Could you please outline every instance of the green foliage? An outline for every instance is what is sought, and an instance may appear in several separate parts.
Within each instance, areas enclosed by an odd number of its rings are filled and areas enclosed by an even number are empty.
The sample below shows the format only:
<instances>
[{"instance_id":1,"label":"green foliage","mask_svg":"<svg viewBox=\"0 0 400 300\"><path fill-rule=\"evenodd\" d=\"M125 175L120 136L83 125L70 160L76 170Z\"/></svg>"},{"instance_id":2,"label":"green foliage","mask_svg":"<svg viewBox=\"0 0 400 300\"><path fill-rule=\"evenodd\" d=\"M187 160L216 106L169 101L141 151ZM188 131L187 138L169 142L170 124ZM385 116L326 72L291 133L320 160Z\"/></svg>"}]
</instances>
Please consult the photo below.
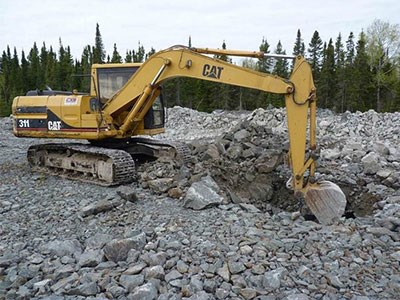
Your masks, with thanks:
<instances>
[{"instance_id":1,"label":"green foliage","mask_svg":"<svg viewBox=\"0 0 400 300\"><path fill-rule=\"evenodd\" d=\"M301 32L300 29L298 29L296 38L295 43L293 49L293 55L299 55L304 56L305 54L305 45L301 36Z\"/></svg>"},{"instance_id":2,"label":"green foliage","mask_svg":"<svg viewBox=\"0 0 400 300\"><path fill-rule=\"evenodd\" d=\"M348 110L352 111L373 109L381 111L400 111L400 34L399 24L393 25L377 20L356 38L351 31L345 43L340 33L336 40L330 39L327 43L323 43L317 30L313 34L306 53L304 43L299 29L295 38L293 49L293 55L306 55L311 65L317 89L319 107L328 108L341 112ZM87 45L83 50L80 59L73 59L69 45L64 47L60 39L58 52L47 46L44 42L39 50L35 42L28 52L21 51L20 58L17 49L8 47L2 52L0 60L0 116L10 115L13 97L23 95L29 90L50 87L55 90L66 90L77 89L84 92L89 92L91 77L91 64L96 63L104 63L106 55L98 23L96 26L95 45ZM163 89L168 106L179 105L205 111L212 111L216 109L244 109L249 110L270 105L284 106L282 96L265 93L255 90L189 78L176 78L163 83ZM258 59L245 59L241 62L243 67L288 78L290 74L288 60L265 58ZM148 52L139 41L136 49L127 50L124 59L119 53L115 43L112 54L107 56L109 62L143 62L157 51L152 47ZM260 52L270 53L270 46L264 36L259 47ZM273 53L286 54L282 45L279 41ZM231 58L225 55L217 55L216 59L232 62ZM222 44L222 49L227 49L225 40ZM193 45L189 36L189 48Z\"/></svg>"},{"instance_id":3,"label":"green foliage","mask_svg":"<svg viewBox=\"0 0 400 300\"><path fill-rule=\"evenodd\" d=\"M97 22L96 27L95 41L95 45L93 48L93 63L104 63L106 55L103 43L102 38L99 27L99 25Z\"/></svg>"},{"instance_id":4,"label":"green foliage","mask_svg":"<svg viewBox=\"0 0 400 300\"><path fill-rule=\"evenodd\" d=\"M115 43L114 44L114 48L111 60L111 63L122 63L122 58L119 53L117 49L117 47Z\"/></svg>"},{"instance_id":5,"label":"green foliage","mask_svg":"<svg viewBox=\"0 0 400 300\"><path fill-rule=\"evenodd\" d=\"M396 74L400 67L399 63L400 49L400 24L393 25L376 19L367 29L366 37L366 50L369 60L368 62L373 71L376 99L376 110L380 111L385 108L391 107L392 103L386 103L385 99L388 94L397 92L394 85Z\"/></svg>"},{"instance_id":6,"label":"green foliage","mask_svg":"<svg viewBox=\"0 0 400 300\"><path fill-rule=\"evenodd\" d=\"M323 60L322 65L319 82L319 102L324 107L337 110L337 104L335 100L336 90L336 74L335 53L333 44L332 39L330 39L328 45L324 47L323 56Z\"/></svg>"},{"instance_id":7,"label":"green foliage","mask_svg":"<svg viewBox=\"0 0 400 300\"><path fill-rule=\"evenodd\" d=\"M319 35L318 31L315 31L309 44L308 53L308 58L310 62L314 79L317 84L318 82L321 66L321 62L323 55L323 43Z\"/></svg>"},{"instance_id":8,"label":"green foliage","mask_svg":"<svg viewBox=\"0 0 400 300\"><path fill-rule=\"evenodd\" d=\"M272 64L272 59L267 57L262 57L264 58L259 58L257 64L257 70L261 72L269 73L271 72ZM269 46L269 45L266 38L263 37L261 44L259 47L259 51L267 54L270 53Z\"/></svg>"}]
</instances>

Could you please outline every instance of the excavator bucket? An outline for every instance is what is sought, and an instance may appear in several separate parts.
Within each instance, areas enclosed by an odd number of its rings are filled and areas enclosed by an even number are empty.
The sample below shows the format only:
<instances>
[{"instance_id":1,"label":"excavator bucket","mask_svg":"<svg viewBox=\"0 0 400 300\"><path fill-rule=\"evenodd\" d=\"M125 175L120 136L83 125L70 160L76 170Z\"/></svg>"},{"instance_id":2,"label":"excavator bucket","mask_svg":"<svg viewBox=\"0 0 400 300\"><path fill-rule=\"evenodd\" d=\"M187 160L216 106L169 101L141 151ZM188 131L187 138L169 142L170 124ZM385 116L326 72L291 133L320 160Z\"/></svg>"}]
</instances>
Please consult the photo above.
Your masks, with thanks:
<instances>
[{"instance_id":1,"label":"excavator bucket","mask_svg":"<svg viewBox=\"0 0 400 300\"><path fill-rule=\"evenodd\" d=\"M340 187L333 183L329 181L322 181L318 183L310 184L305 188L304 195L306 204L321 224L330 225L338 220L344 213L346 205L346 197Z\"/></svg>"}]
</instances>

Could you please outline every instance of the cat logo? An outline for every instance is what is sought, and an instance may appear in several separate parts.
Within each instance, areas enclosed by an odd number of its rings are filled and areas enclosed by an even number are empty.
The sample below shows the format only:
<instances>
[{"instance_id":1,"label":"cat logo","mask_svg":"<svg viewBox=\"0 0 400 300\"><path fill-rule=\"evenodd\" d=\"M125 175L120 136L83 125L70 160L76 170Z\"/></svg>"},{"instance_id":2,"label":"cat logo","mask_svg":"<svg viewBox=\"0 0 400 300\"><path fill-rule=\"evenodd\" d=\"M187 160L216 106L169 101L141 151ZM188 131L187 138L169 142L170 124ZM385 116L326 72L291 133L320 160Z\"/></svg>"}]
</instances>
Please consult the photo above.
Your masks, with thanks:
<instances>
[{"instance_id":1,"label":"cat logo","mask_svg":"<svg viewBox=\"0 0 400 300\"><path fill-rule=\"evenodd\" d=\"M223 67L211 66L209 64L205 64L203 68L203 70L202 75L206 77L217 79L220 79L223 68L224 69Z\"/></svg>"},{"instance_id":2,"label":"cat logo","mask_svg":"<svg viewBox=\"0 0 400 300\"><path fill-rule=\"evenodd\" d=\"M62 125L61 121L48 121L48 130L54 131L55 130L60 130Z\"/></svg>"}]
</instances>

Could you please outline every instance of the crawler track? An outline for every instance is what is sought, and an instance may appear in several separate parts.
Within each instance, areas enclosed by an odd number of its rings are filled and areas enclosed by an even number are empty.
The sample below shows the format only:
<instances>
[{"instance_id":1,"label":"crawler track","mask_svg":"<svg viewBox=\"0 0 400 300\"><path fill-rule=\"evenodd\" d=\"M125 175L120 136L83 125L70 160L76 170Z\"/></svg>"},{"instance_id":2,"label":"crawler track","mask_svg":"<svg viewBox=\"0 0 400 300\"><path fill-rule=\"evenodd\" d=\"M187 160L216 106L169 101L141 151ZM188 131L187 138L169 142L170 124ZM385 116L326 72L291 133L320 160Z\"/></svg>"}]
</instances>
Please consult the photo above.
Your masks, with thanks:
<instances>
[{"instance_id":1,"label":"crawler track","mask_svg":"<svg viewBox=\"0 0 400 300\"><path fill-rule=\"evenodd\" d=\"M118 185L134 181L136 177L136 172L134 159L145 156L146 158L174 160L186 163L191 160L191 154L190 150L186 144L178 142L163 141L146 138L134 138L122 142L110 141L101 144L99 142L94 145L74 143L54 143L34 145L28 149L27 158L29 163L34 170L67 178L104 186L109 186Z\"/></svg>"},{"instance_id":2,"label":"crawler track","mask_svg":"<svg viewBox=\"0 0 400 300\"><path fill-rule=\"evenodd\" d=\"M134 181L136 174L134 161L128 153L122 150L114 149L108 149L81 144L45 144L31 146L28 150L27 158L30 165L36 170L51 174L57 175L71 179L107 186L117 185Z\"/></svg>"}]
</instances>

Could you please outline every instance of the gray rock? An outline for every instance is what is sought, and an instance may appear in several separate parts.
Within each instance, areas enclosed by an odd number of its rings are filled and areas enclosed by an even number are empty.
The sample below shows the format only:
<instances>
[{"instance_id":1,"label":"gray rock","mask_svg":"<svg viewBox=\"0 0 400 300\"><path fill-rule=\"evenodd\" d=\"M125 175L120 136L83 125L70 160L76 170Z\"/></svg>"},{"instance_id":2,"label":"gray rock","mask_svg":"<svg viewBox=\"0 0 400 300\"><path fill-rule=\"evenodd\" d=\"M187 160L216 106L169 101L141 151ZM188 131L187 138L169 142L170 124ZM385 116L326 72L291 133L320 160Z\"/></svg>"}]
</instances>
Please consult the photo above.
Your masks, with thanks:
<instances>
[{"instance_id":1,"label":"gray rock","mask_svg":"<svg viewBox=\"0 0 400 300\"><path fill-rule=\"evenodd\" d=\"M81 209L81 215L84 217L91 216L89 215L94 215L105 212L109 211L121 204L121 200L103 200L98 202L90 204L86 206Z\"/></svg>"},{"instance_id":2,"label":"gray rock","mask_svg":"<svg viewBox=\"0 0 400 300\"><path fill-rule=\"evenodd\" d=\"M255 289L249 288L244 288L240 290L240 294L243 298L247 300L250 299L254 299L257 295L257 291Z\"/></svg>"},{"instance_id":3,"label":"gray rock","mask_svg":"<svg viewBox=\"0 0 400 300\"><path fill-rule=\"evenodd\" d=\"M112 286L107 287L107 292L109 292L112 296L114 298L118 298L125 295L125 289L119 286L115 285L110 285Z\"/></svg>"},{"instance_id":4,"label":"gray rock","mask_svg":"<svg viewBox=\"0 0 400 300\"><path fill-rule=\"evenodd\" d=\"M85 244L87 248L94 249L99 249L103 248L104 245L112 240L113 240L113 236L109 234L97 233L95 234L87 239L86 238Z\"/></svg>"},{"instance_id":5,"label":"gray rock","mask_svg":"<svg viewBox=\"0 0 400 300\"><path fill-rule=\"evenodd\" d=\"M163 280L165 276L165 272L163 267L161 266L151 266L153 267L146 268L144 271L146 280L153 279L158 279Z\"/></svg>"},{"instance_id":6,"label":"gray rock","mask_svg":"<svg viewBox=\"0 0 400 300\"><path fill-rule=\"evenodd\" d=\"M189 267L186 263L181 260L178 260L176 265L177 271L181 273L182 274L186 273L188 271Z\"/></svg>"},{"instance_id":7,"label":"gray rock","mask_svg":"<svg viewBox=\"0 0 400 300\"><path fill-rule=\"evenodd\" d=\"M242 272L246 270L246 268L244 264L240 261L228 261L228 267L231 274L237 274Z\"/></svg>"},{"instance_id":8,"label":"gray rock","mask_svg":"<svg viewBox=\"0 0 400 300\"><path fill-rule=\"evenodd\" d=\"M282 156L274 151L275 152L271 152L265 153L258 158L256 159L254 163L256 168L259 173L269 173L276 169L276 168L280 163L282 160Z\"/></svg>"},{"instance_id":9,"label":"gray rock","mask_svg":"<svg viewBox=\"0 0 400 300\"><path fill-rule=\"evenodd\" d=\"M251 195L254 200L256 201L260 200L261 201L266 201L271 200L273 194L273 190L272 186L266 183L256 182L252 182L249 186L248 188Z\"/></svg>"},{"instance_id":10,"label":"gray rock","mask_svg":"<svg viewBox=\"0 0 400 300\"><path fill-rule=\"evenodd\" d=\"M177 279L180 279L184 276L176 270L173 270L171 271L167 274L165 276L165 281L169 282Z\"/></svg>"},{"instance_id":11,"label":"gray rock","mask_svg":"<svg viewBox=\"0 0 400 300\"><path fill-rule=\"evenodd\" d=\"M78 262L78 266L83 267L95 267L104 260L104 254L102 250L97 250L90 250L86 251L80 255Z\"/></svg>"},{"instance_id":12,"label":"gray rock","mask_svg":"<svg viewBox=\"0 0 400 300\"><path fill-rule=\"evenodd\" d=\"M233 144L235 145L231 145L227 150L227 155L230 159L235 160L236 160L240 157L243 150L242 145L240 144Z\"/></svg>"},{"instance_id":13,"label":"gray rock","mask_svg":"<svg viewBox=\"0 0 400 300\"><path fill-rule=\"evenodd\" d=\"M307 295L302 293L300 294L292 294L285 297L284 300L308 300L311 298Z\"/></svg>"},{"instance_id":14,"label":"gray rock","mask_svg":"<svg viewBox=\"0 0 400 300\"><path fill-rule=\"evenodd\" d=\"M147 182L150 188L154 191L158 193L165 193L169 190L174 187L174 179L172 178L158 178L160 179L156 179L148 181Z\"/></svg>"},{"instance_id":15,"label":"gray rock","mask_svg":"<svg viewBox=\"0 0 400 300\"><path fill-rule=\"evenodd\" d=\"M250 134L246 129L242 129L238 131L234 134L234 139L239 142L243 142L243 140L247 139L250 135Z\"/></svg>"},{"instance_id":16,"label":"gray rock","mask_svg":"<svg viewBox=\"0 0 400 300\"><path fill-rule=\"evenodd\" d=\"M184 207L191 208L195 210L199 210L219 205L223 202L223 197L218 194L219 188L213 179L209 175L198 182L194 182L188 190L184 199Z\"/></svg>"},{"instance_id":17,"label":"gray rock","mask_svg":"<svg viewBox=\"0 0 400 300\"><path fill-rule=\"evenodd\" d=\"M274 270L268 272L264 274L263 281L263 287L269 290L274 290L278 289L281 285L281 279L288 274L288 272L285 268L281 267Z\"/></svg>"},{"instance_id":18,"label":"gray rock","mask_svg":"<svg viewBox=\"0 0 400 300\"><path fill-rule=\"evenodd\" d=\"M210 144L208 147L208 148L203 155L202 159L201 159L202 161L211 160L217 160L220 158L220 154L218 148L215 144Z\"/></svg>"},{"instance_id":19,"label":"gray rock","mask_svg":"<svg viewBox=\"0 0 400 300\"><path fill-rule=\"evenodd\" d=\"M128 292L132 292L136 287L141 286L144 282L144 276L140 274L141 275L121 275L119 281L119 282Z\"/></svg>"},{"instance_id":20,"label":"gray rock","mask_svg":"<svg viewBox=\"0 0 400 300\"><path fill-rule=\"evenodd\" d=\"M212 300L213 298L213 296L204 291L201 291L197 292L193 295L190 297L186 299L188 300Z\"/></svg>"},{"instance_id":21,"label":"gray rock","mask_svg":"<svg viewBox=\"0 0 400 300\"><path fill-rule=\"evenodd\" d=\"M329 160L335 160L339 158L343 152L338 149L334 148L336 149L322 149L320 154L321 156L321 158Z\"/></svg>"},{"instance_id":22,"label":"gray rock","mask_svg":"<svg viewBox=\"0 0 400 300\"><path fill-rule=\"evenodd\" d=\"M222 267L217 270L217 274L223 278L225 282L229 282L230 280L230 274L231 276L228 265L227 263L224 263Z\"/></svg>"},{"instance_id":23,"label":"gray rock","mask_svg":"<svg viewBox=\"0 0 400 300\"><path fill-rule=\"evenodd\" d=\"M138 198L133 188L129 186L119 186L116 191L117 193L121 198L126 200L130 202L135 202L139 199Z\"/></svg>"},{"instance_id":24,"label":"gray rock","mask_svg":"<svg viewBox=\"0 0 400 300\"><path fill-rule=\"evenodd\" d=\"M75 282L79 279L79 275L76 273L74 273L69 276L69 277L61 279L50 287L53 292L58 293L58 291Z\"/></svg>"},{"instance_id":25,"label":"gray rock","mask_svg":"<svg viewBox=\"0 0 400 300\"><path fill-rule=\"evenodd\" d=\"M226 290L221 288L217 288L215 294L215 295L218 300L227 299L227 297L228 297L230 293L229 290Z\"/></svg>"},{"instance_id":26,"label":"gray rock","mask_svg":"<svg viewBox=\"0 0 400 300\"><path fill-rule=\"evenodd\" d=\"M364 173L366 174L373 175L377 173L380 169L381 167L379 163L379 155L373 152L371 152L369 153L361 159L364 169Z\"/></svg>"},{"instance_id":27,"label":"gray rock","mask_svg":"<svg viewBox=\"0 0 400 300\"><path fill-rule=\"evenodd\" d=\"M90 296L94 296L100 292L98 285L94 282L90 282L92 283L85 283L78 286L67 291L67 294L70 295L74 295L87 297Z\"/></svg>"},{"instance_id":28,"label":"gray rock","mask_svg":"<svg viewBox=\"0 0 400 300\"><path fill-rule=\"evenodd\" d=\"M136 288L135 289L132 293L128 295L128 299L133 300L156 300L158 295L158 293L157 289L153 283L148 283L146 284Z\"/></svg>"},{"instance_id":29,"label":"gray rock","mask_svg":"<svg viewBox=\"0 0 400 300\"><path fill-rule=\"evenodd\" d=\"M58 257L69 256L74 257L72 256L78 257L82 252L82 247L79 241L75 239L71 239L73 240L68 240L62 241L58 240L52 241L48 243L44 246L42 248L42 252L50 252L50 254L58 256Z\"/></svg>"},{"instance_id":30,"label":"gray rock","mask_svg":"<svg viewBox=\"0 0 400 300\"><path fill-rule=\"evenodd\" d=\"M109 260L114 262L123 261L127 259L129 251L133 249L136 250L142 250L146 243L146 233L141 233L136 236L131 238L119 240L114 240L106 244L103 249L105 257Z\"/></svg>"},{"instance_id":31,"label":"gray rock","mask_svg":"<svg viewBox=\"0 0 400 300\"><path fill-rule=\"evenodd\" d=\"M147 265L146 263L140 262L139 263L134 265L135 266L129 267L125 272L124 270L123 274L128 275L134 275L140 273Z\"/></svg>"}]
</instances>

